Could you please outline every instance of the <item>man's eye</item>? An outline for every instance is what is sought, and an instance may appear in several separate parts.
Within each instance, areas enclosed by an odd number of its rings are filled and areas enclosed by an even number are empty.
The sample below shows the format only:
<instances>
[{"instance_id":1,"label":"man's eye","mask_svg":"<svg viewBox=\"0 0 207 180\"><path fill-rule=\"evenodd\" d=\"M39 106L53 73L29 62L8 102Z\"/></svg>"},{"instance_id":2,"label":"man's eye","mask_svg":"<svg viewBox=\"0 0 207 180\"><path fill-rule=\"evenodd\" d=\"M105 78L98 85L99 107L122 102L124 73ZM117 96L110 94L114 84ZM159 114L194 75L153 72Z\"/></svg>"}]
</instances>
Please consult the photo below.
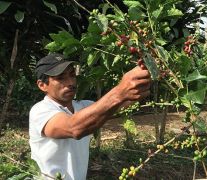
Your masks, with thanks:
<instances>
[{"instance_id":1,"label":"man's eye","mask_svg":"<svg viewBox=\"0 0 207 180\"><path fill-rule=\"evenodd\" d=\"M63 79L63 77L59 77L56 79L61 80Z\"/></svg>"}]
</instances>

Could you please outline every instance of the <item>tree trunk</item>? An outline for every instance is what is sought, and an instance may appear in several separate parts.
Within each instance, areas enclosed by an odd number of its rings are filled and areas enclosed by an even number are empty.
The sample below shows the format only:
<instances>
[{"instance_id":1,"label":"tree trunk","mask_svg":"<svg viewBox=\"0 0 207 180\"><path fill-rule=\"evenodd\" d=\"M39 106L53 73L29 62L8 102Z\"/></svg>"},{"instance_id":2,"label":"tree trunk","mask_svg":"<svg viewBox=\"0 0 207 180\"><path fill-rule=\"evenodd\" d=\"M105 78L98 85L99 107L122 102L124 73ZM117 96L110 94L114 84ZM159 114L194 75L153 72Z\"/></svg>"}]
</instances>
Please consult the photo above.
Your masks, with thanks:
<instances>
[{"instance_id":1,"label":"tree trunk","mask_svg":"<svg viewBox=\"0 0 207 180\"><path fill-rule=\"evenodd\" d=\"M168 106L167 105L163 111L162 116L161 123L160 127L161 125L160 130L160 143L163 143L164 141L165 130L167 117L168 110ZM164 103L167 99L168 101L168 91L166 91L164 99Z\"/></svg>"},{"instance_id":2,"label":"tree trunk","mask_svg":"<svg viewBox=\"0 0 207 180\"><path fill-rule=\"evenodd\" d=\"M15 84L15 79L13 76L13 79L12 77L8 83L9 85L8 87L6 96L4 106L3 104L3 109L1 114L0 115L0 136L1 138L1 134L2 128L4 124L5 120L7 116L9 106L12 92ZM11 73L12 73L14 62L17 56L17 47L19 46L17 46L19 30L17 29L15 34L13 50L12 51L11 60L10 58L11 66ZM7 71L6 68L5 71Z\"/></svg>"},{"instance_id":3,"label":"tree trunk","mask_svg":"<svg viewBox=\"0 0 207 180\"><path fill-rule=\"evenodd\" d=\"M155 106L154 111L154 116L155 130L156 141L159 142L160 142L160 135L159 128L158 113L158 108L159 107ZM158 82L154 82L153 84L153 88L154 102L157 103L158 99Z\"/></svg>"},{"instance_id":4,"label":"tree trunk","mask_svg":"<svg viewBox=\"0 0 207 180\"><path fill-rule=\"evenodd\" d=\"M132 149L136 148L134 146L134 141L133 134L128 131L125 129L126 137L126 143L128 148Z\"/></svg>"},{"instance_id":5,"label":"tree trunk","mask_svg":"<svg viewBox=\"0 0 207 180\"><path fill-rule=\"evenodd\" d=\"M14 79L10 79L9 84L7 91L5 103L4 102L2 113L0 115L0 136L1 138L1 133L4 123L6 119L8 110L11 97L12 92L15 84L15 80Z\"/></svg>"},{"instance_id":6,"label":"tree trunk","mask_svg":"<svg viewBox=\"0 0 207 180\"><path fill-rule=\"evenodd\" d=\"M204 51L206 49L207 45L207 20L206 23L205 34L205 38Z\"/></svg>"},{"instance_id":7,"label":"tree trunk","mask_svg":"<svg viewBox=\"0 0 207 180\"><path fill-rule=\"evenodd\" d=\"M101 128L98 130L97 130L96 145L97 150L101 149L100 148L101 140ZM99 81L97 84L96 90L97 96L98 101L101 97L101 85Z\"/></svg>"}]
</instances>

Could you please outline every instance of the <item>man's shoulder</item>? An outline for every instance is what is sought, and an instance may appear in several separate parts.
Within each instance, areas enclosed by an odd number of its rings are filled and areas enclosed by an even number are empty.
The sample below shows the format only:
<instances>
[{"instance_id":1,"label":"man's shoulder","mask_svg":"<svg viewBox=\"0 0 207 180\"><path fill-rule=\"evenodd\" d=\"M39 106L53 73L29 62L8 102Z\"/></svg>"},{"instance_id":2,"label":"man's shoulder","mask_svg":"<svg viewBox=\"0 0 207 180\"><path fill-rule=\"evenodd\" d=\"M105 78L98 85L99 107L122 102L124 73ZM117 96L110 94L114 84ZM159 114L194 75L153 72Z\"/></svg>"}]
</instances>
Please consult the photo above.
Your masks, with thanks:
<instances>
[{"instance_id":1,"label":"man's shoulder","mask_svg":"<svg viewBox=\"0 0 207 180\"><path fill-rule=\"evenodd\" d=\"M56 108L57 108L54 103L53 104L51 100L48 99L50 98L45 97L44 99L38 102L34 105L32 107L30 111L31 112L35 112L33 111L37 112L42 111L47 109Z\"/></svg>"}]
</instances>

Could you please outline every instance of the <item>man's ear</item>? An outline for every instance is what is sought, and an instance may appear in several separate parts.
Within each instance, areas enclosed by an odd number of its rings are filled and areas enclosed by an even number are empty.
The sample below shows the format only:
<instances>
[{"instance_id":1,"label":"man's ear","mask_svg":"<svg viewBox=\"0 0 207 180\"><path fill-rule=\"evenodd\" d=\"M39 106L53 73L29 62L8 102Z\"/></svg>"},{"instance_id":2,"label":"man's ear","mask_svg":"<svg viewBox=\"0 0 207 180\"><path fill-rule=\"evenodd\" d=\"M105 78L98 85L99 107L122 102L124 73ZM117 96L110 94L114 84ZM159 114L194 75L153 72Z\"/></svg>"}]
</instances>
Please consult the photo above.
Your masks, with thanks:
<instances>
[{"instance_id":1,"label":"man's ear","mask_svg":"<svg viewBox=\"0 0 207 180\"><path fill-rule=\"evenodd\" d=\"M38 79L37 82L37 84L40 90L44 91L42 92L47 92L47 84L42 81L43 80Z\"/></svg>"}]
</instances>

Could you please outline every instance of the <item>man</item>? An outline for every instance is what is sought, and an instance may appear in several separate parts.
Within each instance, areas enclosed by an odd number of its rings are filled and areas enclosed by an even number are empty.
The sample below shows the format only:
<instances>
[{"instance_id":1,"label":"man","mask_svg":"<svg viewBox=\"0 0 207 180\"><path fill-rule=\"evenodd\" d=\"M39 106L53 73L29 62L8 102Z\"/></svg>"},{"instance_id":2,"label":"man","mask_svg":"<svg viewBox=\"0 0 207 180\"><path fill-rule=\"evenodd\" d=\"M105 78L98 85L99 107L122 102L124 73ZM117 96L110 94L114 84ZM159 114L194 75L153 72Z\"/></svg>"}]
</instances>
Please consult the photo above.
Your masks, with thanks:
<instances>
[{"instance_id":1,"label":"man","mask_svg":"<svg viewBox=\"0 0 207 180\"><path fill-rule=\"evenodd\" d=\"M33 106L30 112L30 123L29 130L30 136L31 156L38 164L42 173L55 177L58 171L62 174L66 174L66 180L85 180L86 178L88 165L89 153L90 134L97 130L119 109L127 106L143 99L149 95L149 90L151 82L150 73L146 70L142 70L138 67L136 67L124 75L120 83L99 100L95 103L89 100L75 101L73 100L76 92L76 79L75 70L72 64L73 62L64 59L62 55L55 53L42 58L38 63L36 67L37 85L46 95L44 99ZM47 179L46 175L41 177Z\"/></svg>"}]
</instances>

